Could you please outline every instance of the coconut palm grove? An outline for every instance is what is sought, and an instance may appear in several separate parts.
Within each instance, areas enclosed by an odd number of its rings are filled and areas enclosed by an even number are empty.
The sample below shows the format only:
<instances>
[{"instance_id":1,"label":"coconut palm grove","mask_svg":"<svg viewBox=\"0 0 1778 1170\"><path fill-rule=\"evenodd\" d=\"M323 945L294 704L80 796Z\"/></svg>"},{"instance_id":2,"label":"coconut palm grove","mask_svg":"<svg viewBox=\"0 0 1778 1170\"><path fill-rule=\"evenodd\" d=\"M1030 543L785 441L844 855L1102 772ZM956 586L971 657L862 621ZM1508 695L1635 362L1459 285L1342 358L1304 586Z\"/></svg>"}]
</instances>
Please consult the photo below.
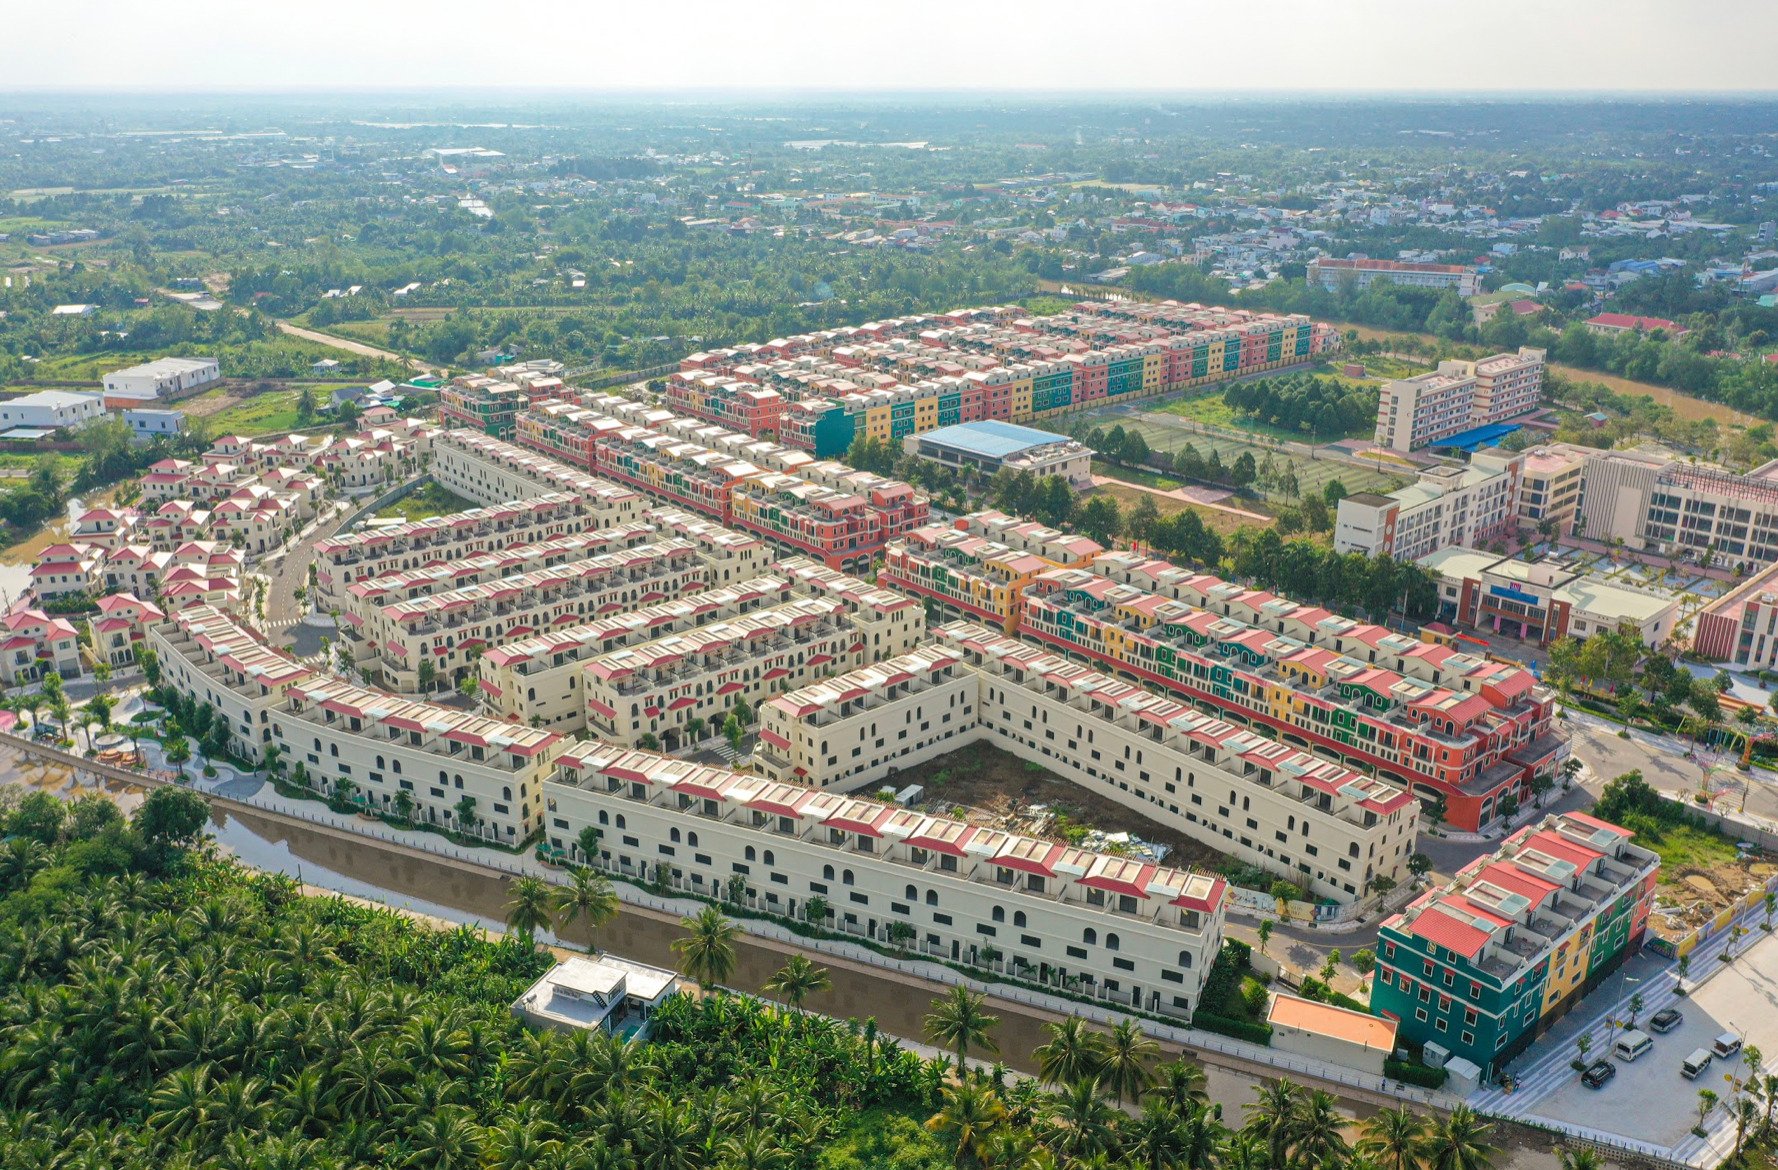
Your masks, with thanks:
<instances>
[{"instance_id":1,"label":"coconut palm grove","mask_svg":"<svg viewBox=\"0 0 1778 1170\"><path fill-rule=\"evenodd\" d=\"M1163 1059L1136 1027L1101 1032L1073 1019L1052 1024L1033 1079L993 1066L995 1019L977 994L958 988L927 1019L928 1041L953 1056L920 1056L867 1021L835 1021L817 1014L826 973L799 955L771 983L787 1007L717 991L671 1000L647 1041L524 1029L507 1005L555 960L529 937L551 913L600 917L598 887L546 909L515 895L516 928L496 940L468 927L447 931L336 897L304 896L290 878L253 871L215 855L204 836L206 806L195 793L163 788L127 819L100 796L65 803L41 792L9 805L0 829L0 1166L78 1170L363 1170L395 1166L436 1170L828 1170L948 1167L1236 1170L1488 1170L1496 1155L1489 1126L1462 1108L1436 1121L1389 1108L1352 1125L1328 1094L1281 1080L1267 1083L1235 1117L1208 1102L1201 1068ZM689 922L680 952L687 976L715 981L733 965L733 926L713 909Z\"/></svg>"}]
</instances>

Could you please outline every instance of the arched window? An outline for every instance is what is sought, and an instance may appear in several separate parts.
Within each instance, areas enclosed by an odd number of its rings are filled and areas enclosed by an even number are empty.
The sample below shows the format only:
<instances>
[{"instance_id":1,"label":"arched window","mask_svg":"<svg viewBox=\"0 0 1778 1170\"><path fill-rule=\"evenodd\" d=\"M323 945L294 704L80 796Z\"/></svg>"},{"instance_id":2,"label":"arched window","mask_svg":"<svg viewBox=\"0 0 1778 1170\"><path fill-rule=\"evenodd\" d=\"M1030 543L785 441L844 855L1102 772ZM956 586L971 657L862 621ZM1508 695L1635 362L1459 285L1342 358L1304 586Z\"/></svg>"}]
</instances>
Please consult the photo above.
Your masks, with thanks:
<instances>
[{"instance_id":1,"label":"arched window","mask_svg":"<svg viewBox=\"0 0 1778 1170\"><path fill-rule=\"evenodd\" d=\"M1105 944L1106 948L1111 951L1116 951L1120 949L1120 942L1117 934L1113 933L1108 933Z\"/></svg>"},{"instance_id":2,"label":"arched window","mask_svg":"<svg viewBox=\"0 0 1778 1170\"><path fill-rule=\"evenodd\" d=\"M1180 951L1178 958L1178 965L1182 968L1191 968L1193 965L1193 956L1191 952L1187 951Z\"/></svg>"},{"instance_id":3,"label":"arched window","mask_svg":"<svg viewBox=\"0 0 1778 1170\"><path fill-rule=\"evenodd\" d=\"M764 863L768 866L775 866L775 853L771 850L765 850L763 854Z\"/></svg>"},{"instance_id":4,"label":"arched window","mask_svg":"<svg viewBox=\"0 0 1778 1170\"><path fill-rule=\"evenodd\" d=\"M1013 918L1013 926L1021 928L1026 927L1027 923L1027 918L1025 913L1021 911L1015 911Z\"/></svg>"},{"instance_id":5,"label":"arched window","mask_svg":"<svg viewBox=\"0 0 1778 1170\"><path fill-rule=\"evenodd\" d=\"M835 876L835 869L830 865L823 866L823 879L829 881L833 880Z\"/></svg>"},{"instance_id":6,"label":"arched window","mask_svg":"<svg viewBox=\"0 0 1778 1170\"><path fill-rule=\"evenodd\" d=\"M930 906L938 906L938 897L936 891L929 889L925 895L926 904Z\"/></svg>"},{"instance_id":7,"label":"arched window","mask_svg":"<svg viewBox=\"0 0 1778 1170\"><path fill-rule=\"evenodd\" d=\"M385 759L381 754L376 757L376 765L378 769L382 769L386 767Z\"/></svg>"},{"instance_id":8,"label":"arched window","mask_svg":"<svg viewBox=\"0 0 1778 1170\"><path fill-rule=\"evenodd\" d=\"M745 847L744 852L745 860L751 862L755 860L756 855L756 851L754 847L750 845Z\"/></svg>"},{"instance_id":9,"label":"arched window","mask_svg":"<svg viewBox=\"0 0 1778 1170\"><path fill-rule=\"evenodd\" d=\"M689 831L687 835L687 844L694 848L698 847L699 843L696 831Z\"/></svg>"},{"instance_id":10,"label":"arched window","mask_svg":"<svg viewBox=\"0 0 1778 1170\"><path fill-rule=\"evenodd\" d=\"M1094 946L1097 942L1097 934L1095 929L1091 928L1086 928L1083 933L1083 943Z\"/></svg>"},{"instance_id":11,"label":"arched window","mask_svg":"<svg viewBox=\"0 0 1778 1170\"><path fill-rule=\"evenodd\" d=\"M905 886L905 898L910 902L918 900L919 894L916 886L912 885Z\"/></svg>"},{"instance_id":12,"label":"arched window","mask_svg":"<svg viewBox=\"0 0 1778 1170\"><path fill-rule=\"evenodd\" d=\"M854 884L854 872L848 869L842 872L841 878L842 884L849 885Z\"/></svg>"},{"instance_id":13,"label":"arched window","mask_svg":"<svg viewBox=\"0 0 1778 1170\"><path fill-rule=\"evenodd\" d=\"M607 812L601 810L598 814L598 825L605 826L609 824L609 818Z\"/></svg>"},{"instance_id":14,"label":"arched window","mask_svg":"<svg viewBox=\"0 0 1778 1170\"><path fill-rule=\"evenodd\" d=\"M671 842L678 843L681 841L681 831L676 827L670 829L669 837Z\"/></svg>"},{"instance_id":15,"label":"arched window","mask_svg":"<svg viewBox=\"0 0 1778 1170\"><path fill-rule=\"evenodd\" d=\"M1003 923L1005 920L1005 912L1003 907L997 905L992 908L991 915L992 921L996 923Z\"/></svg>"},{"instance_id":16,"label":"arched window","mask_svg":"<svg viewBox=\"0 0 1778 1170\"><path fill-rule=\"evenodd\" d=\"M616 818L616 827L620 830L626 829L626 823L625 818L622 814L618 814Z\"/></svg>"}]
</instances>

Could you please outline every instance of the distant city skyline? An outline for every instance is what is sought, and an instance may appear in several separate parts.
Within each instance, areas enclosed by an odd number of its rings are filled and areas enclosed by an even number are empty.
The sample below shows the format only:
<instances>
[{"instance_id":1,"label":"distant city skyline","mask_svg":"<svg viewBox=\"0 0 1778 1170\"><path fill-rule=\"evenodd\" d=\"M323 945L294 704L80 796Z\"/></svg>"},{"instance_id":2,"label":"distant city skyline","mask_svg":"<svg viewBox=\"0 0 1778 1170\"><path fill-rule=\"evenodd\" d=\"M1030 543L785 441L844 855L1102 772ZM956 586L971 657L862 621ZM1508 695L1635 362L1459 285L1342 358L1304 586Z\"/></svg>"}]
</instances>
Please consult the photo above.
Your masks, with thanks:
<instances>
[{"instance_id":1,"label":"distant city skyline","mask_svg":"<svg viewBox=\"0 0 1778 1170\"><path fill-rule=\"evenodd\" d=\"M1435 0L1279 0L1262 8L1184 2L1119 11L1045 0L1012 5L931 0L865 1L846 6L791 0L744 5L697 0L658 5L524 0L498 5L451 0L310 0L299 7L242 5L234 0L169 0L149 8L108 0L73 0L58 4L32 3L11 14L0 54L0 89L120 91L449 89L601 90L1007 90L1071 93L1102 91L1598 93L1771 93L1770 49L1778 40L1778 5L1768 0L1704 0L1684 7L1650 0L1502 0L1479 6Z\"/></svg>"}]
</instances>

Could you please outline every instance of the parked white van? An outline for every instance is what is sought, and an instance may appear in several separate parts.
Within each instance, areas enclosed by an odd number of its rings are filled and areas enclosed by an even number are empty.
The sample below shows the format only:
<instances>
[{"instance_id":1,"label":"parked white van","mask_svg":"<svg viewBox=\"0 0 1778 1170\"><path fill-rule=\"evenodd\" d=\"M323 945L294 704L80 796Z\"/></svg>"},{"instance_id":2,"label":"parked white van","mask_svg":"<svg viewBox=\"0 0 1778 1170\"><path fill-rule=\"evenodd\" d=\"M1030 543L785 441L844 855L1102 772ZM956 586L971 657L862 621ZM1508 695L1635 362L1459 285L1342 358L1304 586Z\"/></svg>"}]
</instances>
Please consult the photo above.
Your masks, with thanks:
<instances>
[{"instance_id":1,"label":"parked white van","mask_svg":"<svg viewBox=\"0 0 1778 1170\"><path fill-rule=\"evenodd\" d=\"M1682 1075L1688 1080L1695 1079L1707 1069L1712 1062L1712 1054L1710 1050L1703 1048L1698 1048L1688 1055L1682 1063Z\"/></svg>"},{"instance_id":2,"label":"parked white van","mask_svg":"<svg viewBox=\"0 0 1778 1170\"><path fill-rule=\"evenodd\" d=\"M1646 1033L1636 1029L1628 1029L1621 1033L1614 1045L1614 1054L1618 1060L1626 1063L1632 1062L1653 1048L1653 1038Z\"/></svg>"}]
</instances>

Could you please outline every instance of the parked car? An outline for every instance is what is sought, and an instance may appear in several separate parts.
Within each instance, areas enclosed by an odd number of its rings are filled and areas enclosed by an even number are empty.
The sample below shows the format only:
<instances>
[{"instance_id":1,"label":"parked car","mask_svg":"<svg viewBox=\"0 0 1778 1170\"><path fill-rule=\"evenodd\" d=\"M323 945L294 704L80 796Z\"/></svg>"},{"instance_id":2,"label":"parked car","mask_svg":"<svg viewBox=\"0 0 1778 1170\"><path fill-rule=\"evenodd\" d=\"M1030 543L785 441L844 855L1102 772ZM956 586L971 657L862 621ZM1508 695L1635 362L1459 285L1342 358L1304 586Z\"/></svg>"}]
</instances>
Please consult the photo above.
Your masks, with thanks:
<instances>
[{"instance_id":1,"label":"parked car","mask_svg":"<svg viewBox=\"0 0 1778 1170\"><path fill-rule=\"evenodd\" d=\"M1650 1018L1649 1023L1650 1030L1658 1034L1665 1034L1677 1027L1683 1022L1683 1015L1678 1009L1670 1007L1657 1012Z\"/></svg>"},{"instance_id":2,"label":"parked car","mask_svg":"<svg viewBox=\"0 0 1778 1170\"><path fill-rule=\"evenodd\" d=\"M1608 1059L1600 1059L1589 1066L1582 1076L1582 1083L1590 1088L1597 1089L1602 1087L1616 1075L1616 1065Z\"/></svg>"}]
</instances>

